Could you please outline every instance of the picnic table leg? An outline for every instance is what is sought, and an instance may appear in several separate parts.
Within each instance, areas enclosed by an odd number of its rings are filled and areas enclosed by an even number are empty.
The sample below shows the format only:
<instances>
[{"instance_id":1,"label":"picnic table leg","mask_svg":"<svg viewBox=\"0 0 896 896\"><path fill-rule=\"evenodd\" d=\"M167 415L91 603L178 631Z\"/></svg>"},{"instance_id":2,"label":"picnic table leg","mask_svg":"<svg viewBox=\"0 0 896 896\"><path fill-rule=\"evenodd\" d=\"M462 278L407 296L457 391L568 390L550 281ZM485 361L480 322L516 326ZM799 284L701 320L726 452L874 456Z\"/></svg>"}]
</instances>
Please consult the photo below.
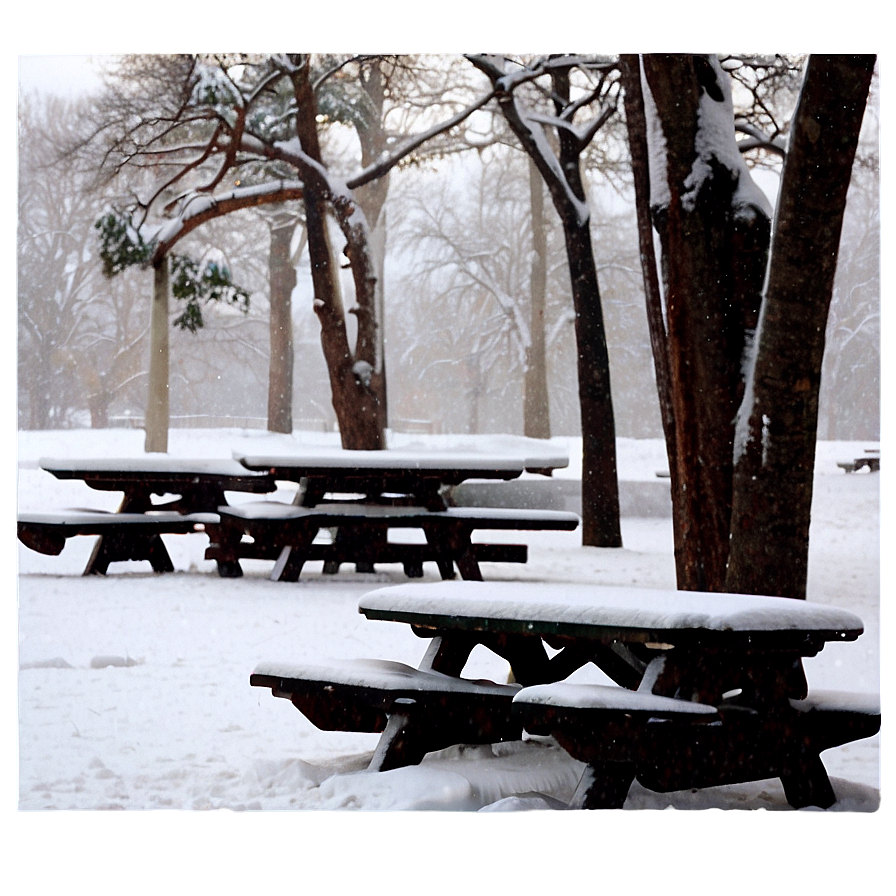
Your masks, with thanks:
<instances>
[{"instance_id":1,"label":"picnic table leg","mask_svg":"<svg viewBox=\"0 0 896 896\"><path fill-rule=\"evenodd\" d=\"M99 537L84 572L84 575L106 575L110 562L128 560L149 560L154 572L161 573L174 572L174 567L161 536L157 534L147 536L133 535L121 532Z\"/></svg>"},{"instance_id":2,"label":"picnic table leg","mask_svg":"<svg viewBox=\"0 0 896 896\"><path fill-rule=\"evenodd\" d=\"M413 713L414 701L409 699L395 701L403 706L390 714L385 728L379 739L374 755L368 767L369 771L379 772L407 766L419 764L427 752L422 732L417 730Z\"/></svg>"},{"instance_id":3,"label":"picnic table leg","mask_svg":"<svg viewBox=\"0 0 896 896\"><path fill-rule=\"evenodd\" d=\"M164 545L158 535L153 537L155 562L149 555L145 557L135 557L125 556L120 544L116 545L109 541L110 536L99 535L84 570L83 575L105 575L110 562L131 559L149 559L155 572L173 572L173 567ZM144 513L152 508L151 496L148 490L143 488L136 488L126 491L115 513Z\"/></svg>"},{"instance_id":4,"label":"picnic table leg","mask_svg":"<svg viewBox=\"0 0 896 896\"><path fill-rule=\"evenodd\" d=\"M472 542L472 528L462 524L440 526L423 526L428 544L433 547L440 558L438 565L443 579L454 579L453 564L456 564L463 580L479 581L483 579Z\"/></svg>"},{"instance_id":5,"label":"picnic table leg","mask_svg":"<svg viewBox=\"0 0 896 896\"><path fill-rule=\"evenodd\" d=\"M311 545L319 527L316 523L308 520L298 520L290 528L289 544L283 547L270 575L271 581L298 581L300 574L308 555Z\"/></svg>"},{"instance_id":6,"label":"picnic table leg","mask_svg":"<svg viewBox=\"0 0 896 896\"><path fill-rule=\"evenodd\" d=\"M431 639L423 658L417 669L424 671L433 671L459 678L473 649L478 642L477 638L468 635L458 634L453 634L449 636L436 636Z\"/></svg>"},{"instance_id":7,"label":"picnic table leg","mask_svg":"<svg viewBox=\"0 0 896 896\"><path fill-rule=\"evenodd\" d=\"M813 806L827 809L836 802L836 798L826 770L818 754L804 756L800 769L796 772L781 776L781 780L788 803L795 809Z\"/></svg>"},{"instance_id":8,"label":"picnic table leg","mask_svg":"<svg viewBox=\"0 0 896 896\"><path fill-rule=\"evenodd\" d=\"M633 764L618 762L591 762L586 767L570 803L571 809L622 809L635 775L635 768Z\"/></svg>"}]
</instances>

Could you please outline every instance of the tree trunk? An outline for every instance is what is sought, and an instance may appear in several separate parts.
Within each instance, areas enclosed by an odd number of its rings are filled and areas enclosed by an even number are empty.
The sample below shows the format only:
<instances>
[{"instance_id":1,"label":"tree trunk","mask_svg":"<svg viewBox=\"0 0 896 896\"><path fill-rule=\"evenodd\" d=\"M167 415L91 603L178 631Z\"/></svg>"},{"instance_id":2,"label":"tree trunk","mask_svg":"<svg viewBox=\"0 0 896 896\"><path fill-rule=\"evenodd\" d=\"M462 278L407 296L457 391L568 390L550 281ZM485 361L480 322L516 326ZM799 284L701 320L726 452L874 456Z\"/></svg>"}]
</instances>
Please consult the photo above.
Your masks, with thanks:
<instances>
[{"instance_id":1,"label":"tree trunk","mask_svg":"<svg viewBox=\"0 0 896 896\"><path fill-rule=\"evenodd\" d=\"M739 418L727 588L732 591L805 598L819 391L826 329L850 175L875 62L875 56L811 56L791 130L790 144L784 168L768 280L746 394Z\"/></svg>"},{"instance_id":2,"label":"tree trunk","mask_svg":"<svg viewBox=\"0 0 896 896\"><path fill-rule=\"evenodd\" d=\"M584 147L571 129L558 128L559 158L553 158L542 133L537 134L517 108L513 92L502 87L498 94L498 104L505 118L543 178L563 226L576 320L575 328L578 352L579 397L583 443L582 511L582 540L585 545L607 547L622 546L616 464L615 426L610 389L609 363L596 268L590 236L590 215L581 178L580 155ZM555 106L560 114L569 105L570 87L568 70L554 69L552 75ZM472 63L486 73L496 86L505 73L483 57L470 57Z\"/></svg>"},{"instance_id":3,"label":"tree trunk","mask_svg":"<svg viewBox=\"0 0 896 896\"><path fill-rule=\"evenodd\" d=\"M582 497L583 545L606 547L622 547L619 513L619 499L616 460L615 426L610 387L608 354L589 225L587 220L578 227L564 221L564 227L575 314L575 329L578 354L577 373L583 444Z\"/></svg>"},{"instance_id":4,"label":"tree trunk","mask_svg":"<svg viewBox=\"0 0 896 896\"><path fill-rule=\"evenodd\" d=\"M665 166L650 175L654 224L660 234L672 411L675 423L672 478L673 522L677 549L676 566L679 589L721 591L725 588L732 487L734 420L743 392L742 360L757 319L768 244L769 223L745 167L739 167L727 75L707 56L665 55L643 57L644 70L661 132Z\"/></svg>"},{"instance_id":5,"label":"tree trunk","mask_svg":"<svg viewBox=\"0 0 896 896\"><path fill-rule=\"evenodd\" d=\"M321 340L330 379L333 405L339 425L342 445L345 449L379 450L385 448L385 430L381 415L384 404L378 400L378 391L385 386L381 375L374 368L376 344L369 336L371 329L375 330L374 308L366 302L372 297L368 288L373 277L368 249L360 237L347 249L358 294L358 354L354 356L349 344L342 298L328 230L329 198L325 181L314 167L308 165L303 172L306 225L314 295L314 308L321 326ZM310 80L308 65L295 69L293 80L299 114L296 121L297 134L304 152L319 166L322 162L316 119L317 108ZM343 207L336 212L341 225L352 218L351 200L343 198Z\"/></svg>"},{"instance_id":6,"label":"tree trunk","mask_svg":"<svg viewBox=\"0 0 896 896\"><path fill-rule=\"evenodd\" d=\"M563 129L559 129L559 161L569 189L579 201L579 208L573 207L568 198L558 208L564 232L575 317L579 401L583 442L582 508L583 546L622 547L616 455L615 422L612 401L608 352L596 266L590 232L590 213L581 176L580 157L582 147L578 139ZM561 70L553 75L554 91L561 98L557 108L568 105L570 93L569 73ZM557 198L564 190L552 191Z\"/></svg>"},{"instance_id":7,"label":"tree trunk","mask_svg":"<svg viewBox=\"0 0 896 896\"><path fill-rule=\"evenodd\" d=\"M296 228L295 218L291 217L287 220L272 222L269 267L270 301L270 350L268 404L268 428L269 432L292 433L293 429L292 411L294 356L291 299L297 280L290 253L291 240Z\"/></svg>"},{"instance_id":8,"label":"tree trunk","mask_svg":"<svg viewBox=\"0 0 896 896\"><path fill-rule=\"evenodd\" d=\"M145 451L166 453L168 449L169 409L169 268L167 255L153 266L154 278L150 331L149 391L145 421Z\"/></svg>"},{"instance_id":9,"label":"tree trunk","mask_svg":"<svg viewBox=\"0 0 896 896\"><path fill-rule=\"evenodd\" d=\"M529 437L547 439L551 437L550 417L545 338L545 320L547 265L547 240L544 213L543 181L530 157L528 164L532 229L532 257L530 281L530 340L526 352L526 362L524 388L524 434Z\"/></svg>"},{"instance_id":10,"label":"tree trunk","mask_svg":"<svg viewBox=\"0 0 896 896\"><path fill-rule=\"evenodd\" d=\"M670 494L678 494L681 489L677 459L676 425L673 406L666 327L650 210L650 185L647 123L641 80L641 65L639 55L625 54L620 57L626 121L633 177L640 260L644 284L646 309L658 397L670 476ZM681 526L673 525L674 556L681 559L684 555Z\"/></svg>"}]
</instances>

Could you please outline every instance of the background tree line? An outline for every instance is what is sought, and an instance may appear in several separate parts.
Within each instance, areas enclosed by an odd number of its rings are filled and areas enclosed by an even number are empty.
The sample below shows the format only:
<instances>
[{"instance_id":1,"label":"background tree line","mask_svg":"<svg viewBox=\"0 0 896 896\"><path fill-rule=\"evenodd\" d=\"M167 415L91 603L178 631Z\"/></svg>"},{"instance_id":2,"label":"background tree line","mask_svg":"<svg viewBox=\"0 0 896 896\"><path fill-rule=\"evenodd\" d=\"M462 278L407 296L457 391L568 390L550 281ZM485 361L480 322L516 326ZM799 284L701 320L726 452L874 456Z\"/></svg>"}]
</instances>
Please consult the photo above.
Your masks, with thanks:
<instances>
[{"instance_id":1,"label":"background tree line","mask_svg":"<svg viewBox=\"0 0 896 896\"><path fill-rule=\"evenodd\" d=\"M313 367L310 356L293 368L293 292L300 294L301 255L307 253L306 297L317 319L329 397L300 389L319 409L331 404L345 448L381 448L390 419L446 420L462 412L464 431L501 429L545 436L558 431L552 419L583 436L583 542L606 546L620 545L614 437L663 432L670 454L675 510L682 586L714 589L723 585L737 410L760 381L751 366L778 332L759 315L767 259L792 255L789 277L836 259L841 229L855 251L803 290L816 331L829 333L828 352L794 357L808 378L809 405L796 430L875 437L877 426L876 146L874 136L862 147L848 215L844 204L870 80L856 81L856 103L826 111L824 88L807 88L851 77L852 57L762 58L666 55L426 58L220 55L122 59L77 138L64 141L60 172L76 160L104 176L101 261L107 273L153 268L146 450L164 450L175 373L169 362L169 322L206 335L241 330L223 379L234 378L234 359L265 353L240 311L264 317L257 283L242 286L241 251L268 259L268 427L290 431L294 372L303 384ZM797 221L771 257L772 206L752 175L762 167L780 168L788 158L794 182L831 159L830 180L841 179L843 199L815 222L830 221L829 256L802 244ZM144 373L118 374L111 358L90 390L94 422L107 421L111 396ZM51 302L81 307L90 288L70 277L92 252L48 247L71 290ZM790 150L792 120L823 131L805 160ZM692 542L693 500L720 513ZM41 355L56 365L64 355L53 336ZM22 403L37 421L47 389ZM27 201L19 217L51 233ZM835 401L852 383L851 413L842 415ZM777 387L766 399L782 410L792 399ZM808 210L820 186L809 177L803 185ZM190 382L204 365L192 344ZM172 313L170 295L187 303ZM215 408L214 392L201 406Z\"/></svg>"}]
</instances>

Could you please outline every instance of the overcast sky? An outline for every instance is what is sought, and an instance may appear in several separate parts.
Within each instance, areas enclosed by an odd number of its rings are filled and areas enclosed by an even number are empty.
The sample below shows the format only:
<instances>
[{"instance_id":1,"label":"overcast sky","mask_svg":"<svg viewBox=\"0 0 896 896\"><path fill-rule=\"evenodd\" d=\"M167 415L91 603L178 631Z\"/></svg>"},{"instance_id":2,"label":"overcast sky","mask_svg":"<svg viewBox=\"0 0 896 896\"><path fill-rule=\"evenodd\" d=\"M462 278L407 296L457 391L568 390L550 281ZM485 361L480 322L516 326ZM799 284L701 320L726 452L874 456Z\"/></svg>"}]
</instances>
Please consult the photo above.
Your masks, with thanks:
<instances>
[{"instance_id":1,"label":"overcast sky","mask_svg":"<svg viewBox=\"0 0 896 896\"><path fill-rule=\"evenodd\" d=\"M44 93L53 93L64 96L76 96L99 86L98 69L104 60L111 57L79 55L19 55L19 84L21 89L27 92L33 90Z\"/></svg>"}]
</instances>

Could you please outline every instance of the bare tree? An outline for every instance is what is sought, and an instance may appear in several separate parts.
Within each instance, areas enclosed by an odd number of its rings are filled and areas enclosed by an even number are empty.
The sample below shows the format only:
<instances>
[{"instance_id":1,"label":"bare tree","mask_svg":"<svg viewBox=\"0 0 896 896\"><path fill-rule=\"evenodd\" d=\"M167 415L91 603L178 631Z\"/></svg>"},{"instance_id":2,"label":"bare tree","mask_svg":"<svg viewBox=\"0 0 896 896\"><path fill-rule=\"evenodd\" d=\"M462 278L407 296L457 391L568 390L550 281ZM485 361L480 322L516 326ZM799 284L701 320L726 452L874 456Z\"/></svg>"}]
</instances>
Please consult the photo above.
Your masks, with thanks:
<instances>
[{"instance_id":1,"label":"bare tree","mask_svg":"<svg viewBox=\"0 0 896 896\"><path fill-rule=\"evenodd\" d=\"M321 142L319 97L344 74L352 60L315 62L310 56L288 55L253 57L241 54L211 58L167 57L161 61L129 60L118 80L125 88L110 93L104 117L113 123L105 126L114 136L105 164L115 172L128 166L151 167L159 174L153 190L132 200L128 217L151 251L151 263L158 266L179 239L206 220L237 209L300 199L303 203L318 319L342 441L347 448L382 448L385 444L385 378L377 313L379 282L369 223L355 192L375 182L429 139L457 125L487 100L487 96L381 154L353 177L339 177L325 164ZM329 221L337 225L352 274L355 324L354 345L350 344ZM169 215L167 223L149 228L149 213L164 207ZM160 100L147 90L154 87L165 92Z\"/></svg>"},{"instance_id":2,"label":"bare tree","mask_svg":"<svg viewBox=\"0 0 896 896\"><path fill-rule=\"evenodd\" d=\"M92 224L102 201L88 189L88 181L72 159L58 153L72 120L78 120L81 111L70 102L55 98L41 100L23 97L19 110L19 142L18 297L20 424L30 429L71 426L76 414L88 409L93 427L107 426L113 403L126 404L136 384L146 382L140 358L145 347L146 325L141 306L133 301L134 278L130 277L114 285L103 280Z\"/></svg>"},{"instance_id":3,"label":"bare tree","mask_svg":"<svg viewBox=\"0 0 896 896\"><path fill-rule=\"evenodd\" d=\"M615 112L617 89L614 62L570 56L551 57L524 64L493 56L469 56L471 62L488 77L496 93L498 105L507 122L544 179L564 231L573 300L578 351L578 371L583 443L582 504L583 544L608 547L621 546L615 434L607 344L590 228L591 214L584 187L580 159L587 145ZM527 105L522 97L523 89L545 80L552 113L534 105ZM576 123L579 113L587 112L595 102L599 110L583 123ZM558 147L556 153L545 133L546 126L554 131Z\"/></svg>"}]
</instances>

